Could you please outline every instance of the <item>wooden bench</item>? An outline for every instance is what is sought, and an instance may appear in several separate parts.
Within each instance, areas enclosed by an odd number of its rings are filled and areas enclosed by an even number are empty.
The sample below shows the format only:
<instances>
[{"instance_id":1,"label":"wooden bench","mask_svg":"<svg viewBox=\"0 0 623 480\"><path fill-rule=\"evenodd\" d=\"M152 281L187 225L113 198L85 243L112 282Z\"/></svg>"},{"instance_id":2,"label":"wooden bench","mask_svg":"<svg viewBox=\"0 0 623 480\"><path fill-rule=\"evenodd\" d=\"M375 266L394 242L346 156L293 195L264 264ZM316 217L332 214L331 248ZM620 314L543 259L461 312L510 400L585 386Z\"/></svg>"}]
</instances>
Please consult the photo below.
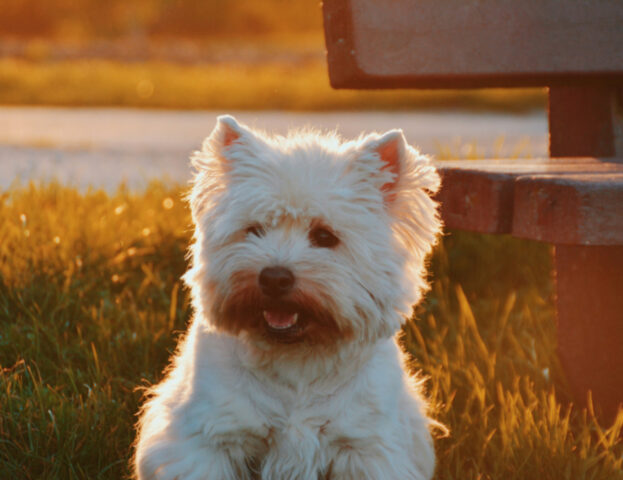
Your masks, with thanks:
<instances>
[{"instance_id":1,"label":"wooden bench","mask_svg":"<svg viewBox=\"0 0 623 480\"><path fill-rule=\"evenodd\" d=\"M323 10L330 79L334 88L459 88L549 86L550 159L517 161L491 160L437 163L444 179L440 195L442 215L447 227L487 233L506 234L555 244L555 258L559 357L577 401L584 402L590 389L594 401L609 418L623 401L623 4L620 0L440 0L324 0Z\"/></svg>"}]
</instances>

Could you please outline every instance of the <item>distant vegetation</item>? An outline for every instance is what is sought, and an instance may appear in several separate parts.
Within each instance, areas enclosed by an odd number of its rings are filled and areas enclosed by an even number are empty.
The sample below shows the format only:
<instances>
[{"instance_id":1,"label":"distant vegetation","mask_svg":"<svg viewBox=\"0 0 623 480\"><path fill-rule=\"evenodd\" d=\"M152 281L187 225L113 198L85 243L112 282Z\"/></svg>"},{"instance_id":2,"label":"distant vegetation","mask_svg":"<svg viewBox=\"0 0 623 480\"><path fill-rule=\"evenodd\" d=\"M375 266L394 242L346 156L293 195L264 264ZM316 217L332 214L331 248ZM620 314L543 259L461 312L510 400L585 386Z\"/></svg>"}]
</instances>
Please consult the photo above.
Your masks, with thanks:
<instances>
[{"instance_id":1,"label":"distant vegetation","mask_svg":"<svg viewBox=\"0 0 623 480\"><path fill-rule=\"evenodd\" d=\"M44 37L78 39L122 37L127 36L171 36L193 38L209 38L215 36L235 36L290 32L299 33L320 30L322 24L319 0L2 0L0 19L0 35L10 35L22 37Z\"/></svg>"},{"instance_id":2,"label":"distant vegetation","mask_svg":"<svg viewBox=\"0 0 623 480\"><path fill-rule=\"evenodd\" d=\"M460 108L475 110L499 110L519 112L542 107L545 101L544 90L533 89L470 91L433 91L405 90L375 91L335 90L329 86L326 65L322 59L311 59L300 62L229 62L189 65L157 61L129 62L87 59L64 61L35 61L12 59L0 59L0 104L23 105L106 106L125 106L158 108L258 110L263 109L298 110L346 110Z\"/></svg>"}]
</instances>

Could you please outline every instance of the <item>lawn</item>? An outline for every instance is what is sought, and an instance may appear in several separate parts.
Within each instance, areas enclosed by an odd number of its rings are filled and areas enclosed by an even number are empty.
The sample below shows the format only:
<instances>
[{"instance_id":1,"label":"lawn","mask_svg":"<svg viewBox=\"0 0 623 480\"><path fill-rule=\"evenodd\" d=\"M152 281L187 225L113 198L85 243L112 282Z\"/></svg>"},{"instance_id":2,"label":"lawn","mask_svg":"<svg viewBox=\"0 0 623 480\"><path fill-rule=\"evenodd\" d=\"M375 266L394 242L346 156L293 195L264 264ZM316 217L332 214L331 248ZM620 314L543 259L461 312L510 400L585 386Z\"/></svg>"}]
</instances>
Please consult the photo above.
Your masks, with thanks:
<instances>
[{"instance_id":1,"label":"lawn","mask_svg":"<svg viewBox=\"0 0 623 480\"><path fill-rule=\"evenodd\" d=\"M154 184L140 193L122 188L112 196L101 191L81 192L54 184L45 186L16 186L0 194L0 478L25 479L123 478L127 475L136 413L144 386L157 382L179 335L190 318L189 295L178 279L186 267L185 252L191 236L190 218L180 188ZM404 329L403 344L413 355L412 367L428 376L427 391L435 407L435 417L449 427L450 435L435 440L439 459L436 479L571 479L623 479L623 411L611 426L597 421L592 410L571 406L555 354L555 347L549 248L542 244L455 232L447 235L431 259L432 290Z\"/></svg>"}]
</instances>

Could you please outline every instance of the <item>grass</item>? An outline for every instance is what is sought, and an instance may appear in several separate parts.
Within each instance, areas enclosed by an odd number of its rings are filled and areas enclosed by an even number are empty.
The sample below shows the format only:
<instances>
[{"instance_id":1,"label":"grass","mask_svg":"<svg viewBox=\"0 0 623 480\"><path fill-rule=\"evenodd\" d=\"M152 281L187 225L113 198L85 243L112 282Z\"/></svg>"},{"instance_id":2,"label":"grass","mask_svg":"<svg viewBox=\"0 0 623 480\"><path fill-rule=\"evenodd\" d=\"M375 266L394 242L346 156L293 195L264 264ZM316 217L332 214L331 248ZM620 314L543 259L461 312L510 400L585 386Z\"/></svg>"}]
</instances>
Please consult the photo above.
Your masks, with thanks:
<instances>
[{"instance_id":1,"label":"grass","mask_svg":"<svg viewBox=\"0 0 623 480\"><path fill-rule=\"evenodd\" d=\"M415 90L374 91L334 90L329 85L326 63L319 56L294 53L294 59L274 61L264 59L257 61L235 57L223 62L187 64L156 60L129 62L107 59L36 60L25 58L0 58L0 105L113 106L153 108L248 110L265 109L322 111L326 110L385 109L401 110L443 108L523 112L546 107L546 92L542 89L511 89L423 91Z\"/></svg>"},{"instance_id":2,"label":"grass","mask_svg":"<svg viewBox=\"0 0 623 480\"><path fill-rule=\"evenodd\" d=\"M179 189L153 184L143 192L131 192L123 188L111 196L101 191L80 192L54 184L43 186L16 186L0 195L0 478L25 479L123 478L127 474L135 417L142 393L136 388L157 381L179 334L190 317L188 294L178 280L185 268L184 253L190 237L190 220ZM413 367L429 375L428 392L436 407L436 417L450 427L450 435L436 440L439 459L436 479L623 479L622 412L611 426L600 424L591 410L570 406L555 353L549 247L508 238L451 233L431 258L433 289L404 330L403 344L414 356Z\"/></svg>"}]
</instances>

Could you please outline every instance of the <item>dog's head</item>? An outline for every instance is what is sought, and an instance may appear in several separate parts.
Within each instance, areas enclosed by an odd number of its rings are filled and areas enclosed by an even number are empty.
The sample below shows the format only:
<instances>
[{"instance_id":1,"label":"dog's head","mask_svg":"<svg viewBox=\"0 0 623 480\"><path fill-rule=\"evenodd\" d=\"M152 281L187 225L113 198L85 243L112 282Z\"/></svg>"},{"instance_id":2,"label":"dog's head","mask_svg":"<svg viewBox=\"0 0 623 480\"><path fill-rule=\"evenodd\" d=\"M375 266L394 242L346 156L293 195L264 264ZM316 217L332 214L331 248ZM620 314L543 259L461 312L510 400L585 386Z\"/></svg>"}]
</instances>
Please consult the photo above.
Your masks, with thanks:
<instances>
[{"instance_id":1,"label":"dog's head","mask_svg":"<svg viewBox=\"0 0 623 480\"><path fill-rule=\"evenodd\" d=\"M438 188L439 178L429 159L407 145L401 131L394 130L381 135L373 134L344 142L337 135L302 132L270 137L242 126L231 116L221 116L212 134L192 159L197 172L189 198L196 227L192 266L185 278L192 289L195 309L217 328L267 346L288 345L325 345L351 341L368 342L395 334L425 287L424 261L440 229L435 202L428 196Z\"/></svg>"}]
</instances>

